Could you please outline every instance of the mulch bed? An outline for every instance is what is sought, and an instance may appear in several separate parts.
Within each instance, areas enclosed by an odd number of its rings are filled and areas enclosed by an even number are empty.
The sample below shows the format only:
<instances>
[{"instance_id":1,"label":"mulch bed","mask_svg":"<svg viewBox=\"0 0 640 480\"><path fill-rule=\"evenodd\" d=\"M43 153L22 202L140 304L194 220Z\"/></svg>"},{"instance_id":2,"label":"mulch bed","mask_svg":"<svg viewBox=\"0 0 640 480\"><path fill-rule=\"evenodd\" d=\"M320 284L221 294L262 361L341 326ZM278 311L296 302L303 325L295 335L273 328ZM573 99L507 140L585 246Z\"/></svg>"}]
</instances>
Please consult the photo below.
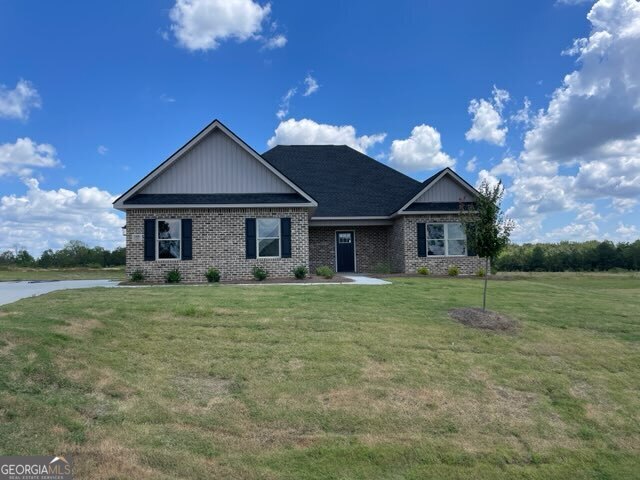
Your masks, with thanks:
<instances>
[{"instance_id":1,"label":"mulch bed","mask_svg":"<svg viewBox=\"0 0 640 480\"><path fill-rule=\"evenodd\" d=\"M483 312L481 308L472 308L458 308L449 310L449 315L457 321L469 327L506 333L513 333L517 331L518 325L514 319L502 314L488 310Z\"/></svg>"}]
</instances>

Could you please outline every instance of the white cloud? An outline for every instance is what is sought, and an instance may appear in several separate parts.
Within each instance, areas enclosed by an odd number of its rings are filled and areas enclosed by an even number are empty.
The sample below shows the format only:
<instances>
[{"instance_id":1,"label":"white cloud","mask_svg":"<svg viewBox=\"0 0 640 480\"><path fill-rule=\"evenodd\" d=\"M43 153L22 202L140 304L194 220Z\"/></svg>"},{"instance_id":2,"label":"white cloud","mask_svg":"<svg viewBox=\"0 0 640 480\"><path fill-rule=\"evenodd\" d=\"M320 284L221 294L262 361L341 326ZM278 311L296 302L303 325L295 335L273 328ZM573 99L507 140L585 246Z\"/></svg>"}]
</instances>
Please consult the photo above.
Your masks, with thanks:
<instances>
[{"instance_id":1,"label":"white cloud","mask_svg":"<svg viewBox=\"0 0 640 480\"><path fill-rule=\"evenodd\" d=\"M514 179L509 189L514 198L514 203L507 211L507 215L516 218L528 218L564 210L572 210L576 208L577 204L573 194L574 188L574 178L563 176L548 177L539 175L535 176L519 176Z\"/></svg>"},{"instance_id":2,"label":"white cloud","mask_svg":"<svg viewBox=\"0 0 640 480\"><path fill-rule=\"evenodd\" d=\"M601 239L599 233L599 227L593 222L589 222L587 223L571 223L565 226L553 230L545 234L545 240L551 242L556 242L564 240L583 241L593 239Z\"/></svg>"},{"instance_id":3,"label":"white cloud","mask_svg":"<svg viewBox=\"0 0 640 480\"><path fill-rule=\"evenodd\" d=\"M3 245L9 246L16 245L28 249L31 253L38 254L46 248L59 248L72 239L81 240L92 245L99 245L111 248L121 245L123 239L120 228L125 221L116 214L111 204L115 197L108 192L94 187L84 187L74 191L65 189L51 190L41 190L37 180L32 178L24 181L28 191L23 195L9 195L0 197L0 235Z\"/></svg>"},{"instance_id":4,"label":"white cloud","mask_svg":"<svg viewBox=\"0 0 640 480\"><path fill-rule=\"evenodd\" d=\"M621 222L619 222L617 227L616 232L621 240L635 240L640 238L640 231L633 225L626 225Z\"/></svg>"},{"instance_id":5,"label":"white cloud","mask_svg":"<svg viewBox=\"0 0 640 480\"><path fill-rule=\"evenodd\" d=\"M578 211L578 215L576 217L576 221L590 221L601 220L602 216L598 213L597 213L595 204L591 203L585 203L587 204L582 204L577 207Z\"/></svg>"},{"instance_id":6,"label":"white cloud","mask_svg":"<svg viewBox=\"0 0 640 480\"><path fill-rule=\"evenodd\" d=\"M615 158L581 163L576 179L577 194L585 198L600 197L613 197L630 198L640 196L640 156L636 158Z\"/></svg>"},{"instance_id":7,"label":"white cloud","mask_svg":"<svg viewBox=\"0 0 640 480\"><path fill-rule=\"evenodd\" d=\"M290 88L287 92L282 98L278 111L276 112L276 116L281 120L288 115L290 106L291 99L294 97L298 89L294 88Z\"/></svg>"},{"instance_id":8,"label":"white cloud","mask_svg":"<svg viewBox=\"0 0 640 480\"><path fill-rule=\"evenodd\" d=\"M504 180L500 177L506 176L513 177L519 172L517 162L513 157L506 157L498 164L489 169L483 169L478 172L478 177L476 183L476 189L485 181L492 187L498 184L501 179L504 185Z\"/></svg>"},{"instance_id":9,"label":"white cloud","mask_svg":"<svg viewBox=\"0 0 640 480\"><path fill-rule=\"evenodd\" d=\"M531 162L547 160L563 163L580 162L589 162L600 159L603 154L615 159L615 152L620 153L631 148L637 155L640 138L640 64L637 60L640 56L640 4L634 0L604 0L595 4L587 16L592 25L592 31L588 38L576 40L570 52L578 56L580 68L565 77L562 86L556 89L546 110L540 113L534 120L534 127L526 134L523 158Z\"/></svg>"},{"instance_id":10,"label":"white cloud","mask_svg":"<svg viewBox=\"0 0 640 480\"><path fill-rule=\"evenodd\" d=\"M466 132L465 137L468 141L484 141L498 145L504 145L506 136L508 129L504 124L502 116L502 112L505 103L509 101L509 93L505 90L499 89L495 86L493 86L493 100L479 99L472 99L469 105L468 111L472 116L472 127Z\"/></svg>"},{"instance_id":11,"label":"white cloud","mask_svg":"<svg viewBox=\"0 0 640 480\"><path fill-rule=\"evenodd\" d=\"M262 47L265 49L271 50L284 47L287 43L287 39L283 34L279 34L267 39Z\"/></svg>"},{"instance_id":12,"label":"white cloud","mask_svg":"<svg viewBox=\"0 0 640 480\"><path fill-rule=\"evenodd\" d=\"M20 79L13 90L8 89L8 87L0 84L0 117L13 118L23 120L27 120L32 109L41 107L41 99L39 94L31 82Z\"/></svg>"},{"instance_id":13,"label":"white cloud","mask_svg":"<svg viewBox=\"0 0 640 480\"><path fill-rule=\"evenodd\" d=\"M160 95L160 101L164 103L173 103L177 100L175 98L164 93Z\"/></svg>"},{"instance_id":14,"label":"white cloud","mask_svg":"<svg viewBox=\"0 0 640 480\"><path fill-rule=\"evenodd\" d=\"M305 91L302 96L308 96L314 93L319 89L319 85L316 80L317 79L313 78L309 73L305 78L304 81L305 87Z\"/></svg>"},{"instance_id":15,"label":"white cloud","mask_svg":"<svg viewBox=\"0 0 640 480\"><path fill-rule=\"evenodd\" d=\"M499 179L489 171L483 169L478 172L478 176L475 187L478 188L485 182L492 188L496 186L499 182Z\"/></svg>"},{"instance_id":16,"label":"white cloud","mask_svg":"<svg viewBox=\"0 0 640 480\"><path fill-rule=\"evenodd\" d=\"M506 157L497 165L491 168L491 173L497 176L504 175L512 177L518 173L519 169L516 159L510 157Z\"/></svg>"},{"instance_id":17,"label":"white cloud","mask_svg":"<svg viewBox=\"0 0 640 480\"><path fill-rule=\"evenodd\" d=\"M32 174L34 168L45 168L57 166L60 163L56 156L55 148L51 145L47 144L37 144L29 138L18 138L15 143L10 143L0 144L0 176L13 175L24 177Z\"/></svg>"},{"instance_id":18,"label":"white cloud","mask_svg":"<svg viewBox=\"0 0 640 480\"><path fill-rule=\"evenodd\" d=\"M555 4L562 5L567 5L572 6L593 2L593 0L557 0Z\"/></svg>"},{"instance_id":19,"label":"white cloud","mask_svg":"<svg viewBox=\"0 0 640 480\"><path fill-rule=\"evenodd\" d=\"M309 119L294 120L296 119L289 119L280 123L276 129L274 136L268 140L268 146L273 147L277 145L324 145L328 144L343 145L347 145L366 154L367 149L375 144L383 141L386 136L385 133L357 136L355 127L349 125L337 126L326 124L321 124Z\"/></svg>"},{"instance_id":20,"label":"white cloud","mask_svg":"<svg viewBox=\"0 0 640 480\"><path fill-rule=\"evenodd\" d=\"M390 161L398 167L409 170L422 170L438 168L450 167L455 164L455 160L443 151L440 134L436 129L428 125L423 124L414 127L409 138L400 140L393 140L390 153Z\"/></svg>"},{"instance_id":21,"label":"white cloud","mask_svg":"<svg viewBox=\"0 0 640 480\"><path fill-rule=\"evenodd\" d=\"M640 201L636 199L614 198L611 203L611 207L620 213L626 213L631 211L637 205Z\"/></svg>"},{"instance_id":22,"label":"white cloud","mask_svg":"<svg viewBox=\"0 0 640 480\"><path fill-rule=\"evenodd\" d=\"M99 145L97 148L97 152L101 155L105 156L108 152L108 147L107 147L103 145Z\"/></svg>"},{"instance_id":23,"label":"white cloud","mask_svg":"<svg viewBox=\"0 0 640 480\"><path fill-rule=\"evenodd\" d=\"M578 224L609 216L595 207L594 199L609 199L606 214L612 212L624 213L634 209L640 198L640 75L640 3L633 0L601 0L593 6L587 16L592 28L588 37L576 40L563 54L577 56L577 69L565 76L561 86L555 90L546 108L530 117L530 128L525 135L524 146L517 163L517 170L510 191L513 196L513 204L509 211L515 217L536 219L540 223L551 213L563 211L577 211Z\"/></svg>"},{"instance_id":24,"label":"white cloud","mask_svg":"<svg viewBox=\"0 0 640 480\"><path fill-rule=\"evenodd\" d=\"M282 98L279 107L276 113L277 119L283 120L289 113L291 101L298 92L298 86L289 89L286 94ZM302 96L306 97L314 93L319 89L319 85L316 80L309 74L303 79L304 89Z\"/></svg>"},{"instance_id":25,"label":"white cloud","mask_svg":"<svg viewBox=\"0 0 640 480\"><path fill-rule=\"evenodd\" d=\"M204 51L218 48L220 42L230 39L235 39L239 42L257 38L262 28L262 23L270 15L271 7L268 3L263 6L251 0L177 0L169 15L172 23L170 28L178 41L179 45L192 51ZM274 46L283 40L274 40Z\"/></svg>"},{"instance_id":26,"label":"white cloud","mask_svg":"<svg viewBox=\"0 0 640 480\"><path fill-rule=\"evenodd\" d=\"M523 103L523 107L519 110L513 115L511 117L511 121L522 124L526 127L530 127L533 122L531 108L531 101L525 96Z\"/></svg>"},{"instance_id":27,"label":"white cloud","mask_svg":"<svg viewBox=\"0 0 640 480\"><path fill-rule=\"evenodd\" d=\"M477 157L475 156L473 156L467 163L465 167L465 170L468 172L473 172L476 170L477 166Z\"/></svg>"},{"instance_id":28,"label":"white cloud","mask_svg":"<svg viewBox=\"0 0 640 480\"><path fill-rule=\"evenodd\" d=\"M502 112L505 104L510 100L510 95L508 91L503 89L499 89L494 84L492 91L493 96L494 104L496 108L499 112Z\"/></svg>"}]
</instances>

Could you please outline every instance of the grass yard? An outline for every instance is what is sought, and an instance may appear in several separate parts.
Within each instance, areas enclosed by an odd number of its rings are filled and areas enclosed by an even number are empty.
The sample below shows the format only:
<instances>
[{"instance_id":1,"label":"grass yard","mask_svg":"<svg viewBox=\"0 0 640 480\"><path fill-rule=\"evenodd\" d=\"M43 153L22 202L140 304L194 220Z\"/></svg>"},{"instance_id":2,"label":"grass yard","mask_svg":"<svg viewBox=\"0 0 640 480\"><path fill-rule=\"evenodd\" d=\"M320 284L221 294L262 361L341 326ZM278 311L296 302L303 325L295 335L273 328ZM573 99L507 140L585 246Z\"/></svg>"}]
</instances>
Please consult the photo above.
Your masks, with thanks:
<instances>
[{"instance_id":1,"label":"grass yard","mask_svg":"<svg viewBox=\"0 0 640 480\"><path fill-rule=\"evenodd\" d=\"M46 280L88 280L99 279L118 280L122 281L126 279L124 267L114 267L112 268L66 268L60 269L46 268L18 268L0 269L0 282L5 281Z\"/></svg>"},{"instance_id":2,"label":"grass yard","mask_svg":"<svg viewBox=\"0 0 640 480\"><path fill-rule=\"evenodd\" d=\"M0 307L0 454L73 454L78 478L105 479L235 478L240 479L515 479L620 479L640 476L640 279L631 276L537 275L490 283L489 307L518 319L518 333L510 335L470 329L448 318L447 309L479 304L483 283L474 279L394 278L392 286L182 286L136 289L100 289L58 292Z\"/></svg>"}]
</instances>

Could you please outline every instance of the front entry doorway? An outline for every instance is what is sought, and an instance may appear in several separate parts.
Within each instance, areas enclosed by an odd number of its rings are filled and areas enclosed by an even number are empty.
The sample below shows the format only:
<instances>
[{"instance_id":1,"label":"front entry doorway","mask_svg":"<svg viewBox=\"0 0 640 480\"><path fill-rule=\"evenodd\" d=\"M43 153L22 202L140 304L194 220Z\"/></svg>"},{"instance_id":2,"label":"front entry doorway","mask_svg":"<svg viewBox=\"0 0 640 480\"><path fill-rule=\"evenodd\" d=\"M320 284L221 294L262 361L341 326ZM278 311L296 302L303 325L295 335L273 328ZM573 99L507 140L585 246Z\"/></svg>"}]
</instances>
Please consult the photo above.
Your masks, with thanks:
<instances>
[{"instance_id":1,"label":"front entry doorway","mask_svg":"<svg viewBox=\"0 0 640 480\"><path fill-rule=\"evenodd\" d=\"M337 272L355 272L355 235L354 231L336 231L336 268Z\"/></svg>"}]
</instances>

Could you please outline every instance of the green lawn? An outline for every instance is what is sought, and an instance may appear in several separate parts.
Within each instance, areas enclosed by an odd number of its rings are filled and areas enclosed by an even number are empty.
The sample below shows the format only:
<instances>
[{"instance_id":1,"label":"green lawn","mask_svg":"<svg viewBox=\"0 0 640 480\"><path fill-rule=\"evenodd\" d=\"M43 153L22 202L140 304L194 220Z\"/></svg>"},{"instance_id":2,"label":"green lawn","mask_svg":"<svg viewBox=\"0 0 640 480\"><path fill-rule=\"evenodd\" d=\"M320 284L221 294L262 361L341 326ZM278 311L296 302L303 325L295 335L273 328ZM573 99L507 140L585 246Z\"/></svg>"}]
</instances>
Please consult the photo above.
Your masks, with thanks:
<instances>
[{"instance_id":1,"label":"green lawn","mask_svg":"<svg viewBox=\"0 0 640 480\"><path fill-rule=\"evenodd\" d=\"M40 268L18 268L0 269L0 281L49 280L77 280L96 279L125 280L124 267L114 267L112 268L70 268L56 269L52 268L48 269Z\"/></svg>"},{"instance_id":2,"label":"green lawn","mask_svg":"<svg viewBox=\"0 0 640 480\"><path fill-rule=\"evenodd\" d=\"M0 307L0 454L74 454L77 478L383 479L467 478L482 479L608 479L639 478L640 462L640 279L629 276L538 276L491 282L489 307L519 319L520 329L512 336L467 328L448 319L448 308L479 304L483 283L474 279L394 278L391 286L189 286L63 291Z\"/></svg>"}]
</instances>

